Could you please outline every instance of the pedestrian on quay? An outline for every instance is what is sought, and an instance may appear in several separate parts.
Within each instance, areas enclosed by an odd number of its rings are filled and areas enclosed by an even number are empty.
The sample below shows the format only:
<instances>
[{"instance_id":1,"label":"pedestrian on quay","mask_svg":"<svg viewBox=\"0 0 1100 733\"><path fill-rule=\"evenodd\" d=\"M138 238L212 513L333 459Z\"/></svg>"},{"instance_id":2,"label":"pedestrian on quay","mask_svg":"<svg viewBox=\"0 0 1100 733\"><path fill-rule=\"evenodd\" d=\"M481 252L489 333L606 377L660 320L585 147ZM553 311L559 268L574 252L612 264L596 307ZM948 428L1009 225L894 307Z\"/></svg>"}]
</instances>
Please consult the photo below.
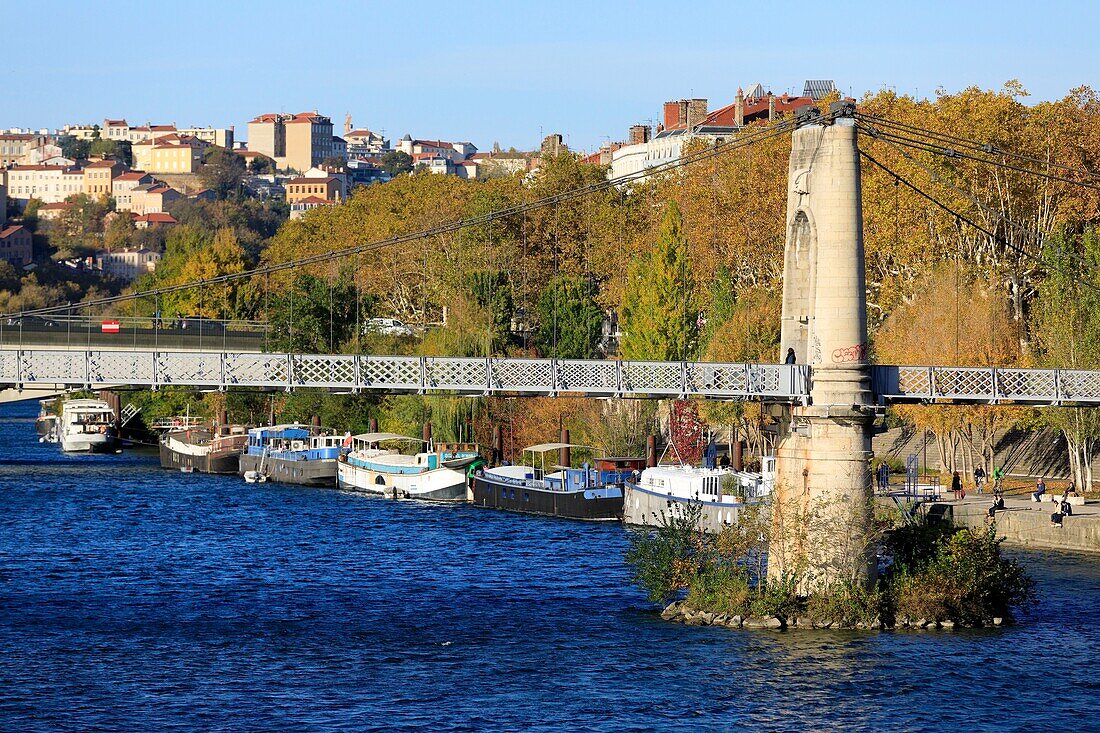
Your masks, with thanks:
<instances>
[{"instance_id":1,"label":"pedestrian on quay","mask_svg":"<svg viewBox=\"0 0 1100 733\"><path fill-rule=\"evenodd\" d=\"M983 466L979 465L974 469L974 477L976 488L976 492L979 494L983 494L983 488L986 477L986 473Z\"/></svg>"},{"instance_id":2,"label":"pedestrian on quay","mask_svg":"<svg viewBox=\"0 0 1100 733\"><path fill-rule=\"evenodd\" d=\"M1042 497L1046 492L1046 486L1044 478L1040 477L1037 481L1036 490L1032 495L1032 500L1035 502L1042 502Z\"/></svg>"},{"instance_id":3,"label":"pedestrian on quay","mask_svg":"<svg viewBox=\"0 0 1100 733\"><path fill-rule=\"evenodd\" d=\"M958 471L954 471L952 478L952 490L955 500L961 500L965 495L963 490L961 477Z\"/></svg>"},{"instance_id":4,"label":"pedestrian on quay","mask_svg":"<svg viewBox=\"0 0 1100 733\"><path fill-rule=\"evenodd\" d=\"M881 462L877 471L878 487L881 493L886 494L889 489L890 467L885 461Z\"/></svg>"},{"instance_id":5,"label":"pedestrian on quay","mask_svg":"<svg viewBox=\"0 0 1100 733\"><path fill-rule=\"evenodd\" d=\"M997 492L1003 492L1002 484L1005 474L1004 470L1002 466L995 466L993 473L994 491Z\"/></svg>"}]
</instances>

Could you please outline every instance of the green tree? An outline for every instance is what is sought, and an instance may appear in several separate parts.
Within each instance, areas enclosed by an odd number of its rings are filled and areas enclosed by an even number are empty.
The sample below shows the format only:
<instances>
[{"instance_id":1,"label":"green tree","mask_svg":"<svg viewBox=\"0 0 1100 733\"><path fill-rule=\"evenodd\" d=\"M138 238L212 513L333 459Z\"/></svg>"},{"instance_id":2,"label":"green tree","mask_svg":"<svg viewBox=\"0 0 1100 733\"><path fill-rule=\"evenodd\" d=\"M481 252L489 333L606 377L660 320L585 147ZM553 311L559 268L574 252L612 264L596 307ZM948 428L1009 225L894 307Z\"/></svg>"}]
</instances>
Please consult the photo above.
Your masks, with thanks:
<instances>
[{"instance_id":1,"label":"green tree","mask_svg":"<svg viewBox=\"0 0 1100 733\"><path fill-rule=\"evenodd\" d=\"M340 277L331 281L309 274L298 274L292 282L277 293L274 283L267 296L269 309L268 317L272 329L275 350L297 353L336 353L356 336L356 289L350 277ZM359 316L370 311L367 304L360 304Z\"/></svg>"},{"instance_id":2,"label":"green tree","mask_svg":"<svg viewBox=\"0 0 1100 733\"><path fill-rule=\"evenodd\" d=\"M640 257L632 268L623 304L623 334L621 348L623 357L629 360L684 360L690 357L695 345L696 321L692 297L693 281L687 258L687 245L683 233L683 223L680 210L675 201L669 201L658 229L654 249Z\"/></svg>"},{"instance_id":3,"label":"green tree","mask_svg":"<svg viewBox=\"0 0 1100 733\"><path fill-rule=\"evenodd\" d=\"M91 141L84 139L80 139L73 136L66 136L61 143L62 155L67 158L74 160L82 160L86 159L90 153L91 145Z\"/></svg>"},{"instance_id":4,"label":"green tree","mask_svg":"<svg viewBox=\"0 0 1100 733\"><path fill-rule=\"evenodd\" d=\"M490 323L490 346L492 353L503 353L510 336L511 318L514 309L510 285L505 272L478 271L468 274L466 278L467 288L476 304L487 311Z\"/></svg>"},{"instance_id":5,"label":"green tree","mask_svg":"<svg viewBox=\"0 0 1100 733\"><path fill-rule=\"evenodd\" d=\"M413 168L413 160L408 154L402 151L391 151L382 156L381 161L381 168L387 172L392 178L402 174L412 172Z\"/></svg>"},{"instance_id":6,"label":"green tree","mask_svg":"<svg viewBox=\"0 0 1100 733\"><path fill-rule=\"evenodd\" d=\"M1032 330L1036 355L1041 364L1048 367L1094 370L1100 368L1100 291L1081 283L1081 273L1088 277L1100 269L1100 236L1094 228L1079 236L1058 236L1049 241L1044 253L1045 259L1053 265L1040 285L1032 316ZM1067 442L1071 472L1077 486L1090 491L1093 479L1092 465L1100 438L1100 408L1050 408L1042 411L1042 418L1050 426L1061 431Z\"/></svg>"},{"instance_id":7,"label":"green tree","mask_svg":"<svg viewBox=\"0 0 1100 733\"><path fill-rule=\"evenodd\" d=\"M199 172L199 178L208 189L212 191L219 200L239 197L244 179L247 175L247 169L242 157L229 150L219 147L211 147L205 153L202 167Z\"/></svg>"},{"instance_id":8,"label":"green tree","mask_svg":"<svg viewBox=\"0 0 1100 733\"><path fill-rule=\"evenodd\" d=\"M595 300L597 288L592 279L580 276L561 275L553 279L540 293L538 303L538 330L536 336L536 343L542 355L560 358L584 359L592 357L601 337L603 314Z\"/></svg>"},{"instance_id":9,"label":"green tree","mask_svg":"<svg viewBox=\"0 0 1100 733\"><path fill-rule=\"evenodd\" d=\"M102 138L96 138L90 145L88 155L114 159L119 161L128 167L132 165L132 150L131 143L127 141L119 141Z\"/></svg>"}]
</instances>

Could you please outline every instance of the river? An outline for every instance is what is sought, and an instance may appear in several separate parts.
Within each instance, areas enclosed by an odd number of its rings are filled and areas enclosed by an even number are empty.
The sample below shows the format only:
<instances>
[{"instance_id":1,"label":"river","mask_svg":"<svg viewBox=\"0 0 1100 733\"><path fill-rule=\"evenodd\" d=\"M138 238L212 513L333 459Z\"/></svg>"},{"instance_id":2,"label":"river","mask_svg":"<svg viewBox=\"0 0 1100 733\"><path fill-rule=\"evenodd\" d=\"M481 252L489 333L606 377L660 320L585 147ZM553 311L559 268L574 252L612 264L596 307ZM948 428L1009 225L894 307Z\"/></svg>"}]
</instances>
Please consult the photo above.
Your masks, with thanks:
<instances>
[{"instance_id":1,"label":"river","mask_svg":"<svg viewBox=\"0 0 1100 733\"><path fill-rule=\"evenodd\" d=\"M916 731L1093 730L1100 654L1100 559L1051 553L1016 553L1037 579L1040 602L1012 628L943 632L759 632L666 624L631 584L621 557L627 541L621 527L509 515L482 509L385 501L333 490L246 484L238 478L164 472L152 453L77 457L35 441L33 402L0 408L0 731L682 731L757 730Z\"/></svg>"}]
</instances>

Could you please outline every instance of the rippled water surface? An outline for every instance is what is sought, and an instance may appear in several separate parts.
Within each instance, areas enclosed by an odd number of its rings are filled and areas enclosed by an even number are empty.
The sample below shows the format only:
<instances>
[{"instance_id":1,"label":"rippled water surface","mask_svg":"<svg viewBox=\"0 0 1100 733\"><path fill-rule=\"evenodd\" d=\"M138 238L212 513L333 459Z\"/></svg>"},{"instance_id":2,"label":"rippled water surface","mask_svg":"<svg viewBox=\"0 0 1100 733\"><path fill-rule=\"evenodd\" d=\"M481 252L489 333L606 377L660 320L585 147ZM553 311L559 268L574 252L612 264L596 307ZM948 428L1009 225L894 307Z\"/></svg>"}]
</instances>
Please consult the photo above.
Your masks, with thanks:
<instances>
[{"instance_id":1,"label":"rippled water surface","mask_svg":"<svg viewBox=\"0 0 1100 733\"><path fill-rule=\"evenodd\" d=\"M73 458L35 440L30 404L0 409L0 731L428 731L963 730L1094 730L1100 659L1100 559L1048 553L1020 554L1038 580L1041 603L1016 628L943 633L753 632L665 624L628 583L621 527L515 516L486 510L383 501L331 490L306 489L160 470L152 453Z\"/></svg>"}]
</instances>

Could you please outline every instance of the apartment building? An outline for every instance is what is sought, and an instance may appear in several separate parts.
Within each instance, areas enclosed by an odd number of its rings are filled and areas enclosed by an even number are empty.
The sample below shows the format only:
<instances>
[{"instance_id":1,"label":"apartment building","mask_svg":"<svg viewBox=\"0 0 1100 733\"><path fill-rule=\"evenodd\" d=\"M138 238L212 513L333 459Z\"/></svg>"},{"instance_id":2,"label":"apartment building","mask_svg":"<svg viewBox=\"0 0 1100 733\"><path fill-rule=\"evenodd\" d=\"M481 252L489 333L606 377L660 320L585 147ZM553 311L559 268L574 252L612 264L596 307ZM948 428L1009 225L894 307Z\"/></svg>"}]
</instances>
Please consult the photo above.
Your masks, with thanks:
<instances>
[{"instance_id":1,"label":"apartment building","mask_svg":"<svg viewBox=\"0 0 1100 733\"><path fill-rule=\"evenodd\" d=\"M136 169L151 173L194 173L201 167L203 152L210 144L196 138L172 132L132 145L133 162Z\"/></svg>"},{"instance_id":2,"label":"apartment building","mask_svg":"<svg viewBox=\"0 0 1100 733\"><path fill-rule=\"evenodd\" d=\"M130 193L130 212L139 216L151 213L159 213L164 212L170 203L184 197L180 192L164 184L156 182L152 184L143 184L135 187Z\"/></svg>"},{"instance_id":3,"label":"apartment building","mask_svg":"<svg viewBox=\"0 0 1100 733\"><path fill-rule=\"evenodd\" d=\"M25 158L31 150L48 144L50 140L48 135L32 133L0 133L0 167L14 165L20 165L28 162Z\"/></svg>"},{"instance_id":4,"label":"apartment building","mask_svg":"<svg viewBox=\"0 0 1100 733\"><path fill-rule=\"evenodd\" d=\"M274 159L278 168L304 171L337 154L339 146L334 139L331 119L316 112L304 112L296 114L263 114L251 120L248 125L248 149Z\"/></svg>"},{"instance_id":5,"label":"apartment building","mask_svg":"<svg viewBox=\"0 0 1100 733\"><path fill-rule=\"evenodd\" d=\"M62 166L32 165L17 165L6 169L6 183L8 190L8 197L13 199L21 209L33 198L38 199L45 203L61 203L69 196L82 193L84 189L84 172L79 169Z\"/></svg>"},{"instance_id":6,"label":"apartment building","mask_svg":"<svg viewBox=\"0 0 1100 733\"><path fill-rule=\"evenodd\" d=\"M96 255L95 260L96 267L104 273L123 281L130 282L142 275L155 271L156 266L161 258L161 254L145 248L131 250L123 250L111 252L104 252Z\"/></svg>"},{"instance_id":7,"label":"apartment building","mask_svg":"<svg viewBox=\"0 0 1100 733\"><path fill-rule=\"evenodd\" d=\"M115 200L115 207L117 211L129 211L131 207L131 195L135 188L143 185L150 186L154 182L154 178L147 173L137 171L122 173L112 180L112 195Z\"/></svg>"},{"instance_id":8,"label":"apartment building","mask_svg":"<svg viewBox=\"0 0 1100 733\"><path fill-rule=\"evenodd\" d=\"M113 160L100 160L89 163L83 170L84 175L83 192L93 197L111 196L113 192L113 179L125 171L125 167L121 162Z\"/></svg>"}]
</instances>

